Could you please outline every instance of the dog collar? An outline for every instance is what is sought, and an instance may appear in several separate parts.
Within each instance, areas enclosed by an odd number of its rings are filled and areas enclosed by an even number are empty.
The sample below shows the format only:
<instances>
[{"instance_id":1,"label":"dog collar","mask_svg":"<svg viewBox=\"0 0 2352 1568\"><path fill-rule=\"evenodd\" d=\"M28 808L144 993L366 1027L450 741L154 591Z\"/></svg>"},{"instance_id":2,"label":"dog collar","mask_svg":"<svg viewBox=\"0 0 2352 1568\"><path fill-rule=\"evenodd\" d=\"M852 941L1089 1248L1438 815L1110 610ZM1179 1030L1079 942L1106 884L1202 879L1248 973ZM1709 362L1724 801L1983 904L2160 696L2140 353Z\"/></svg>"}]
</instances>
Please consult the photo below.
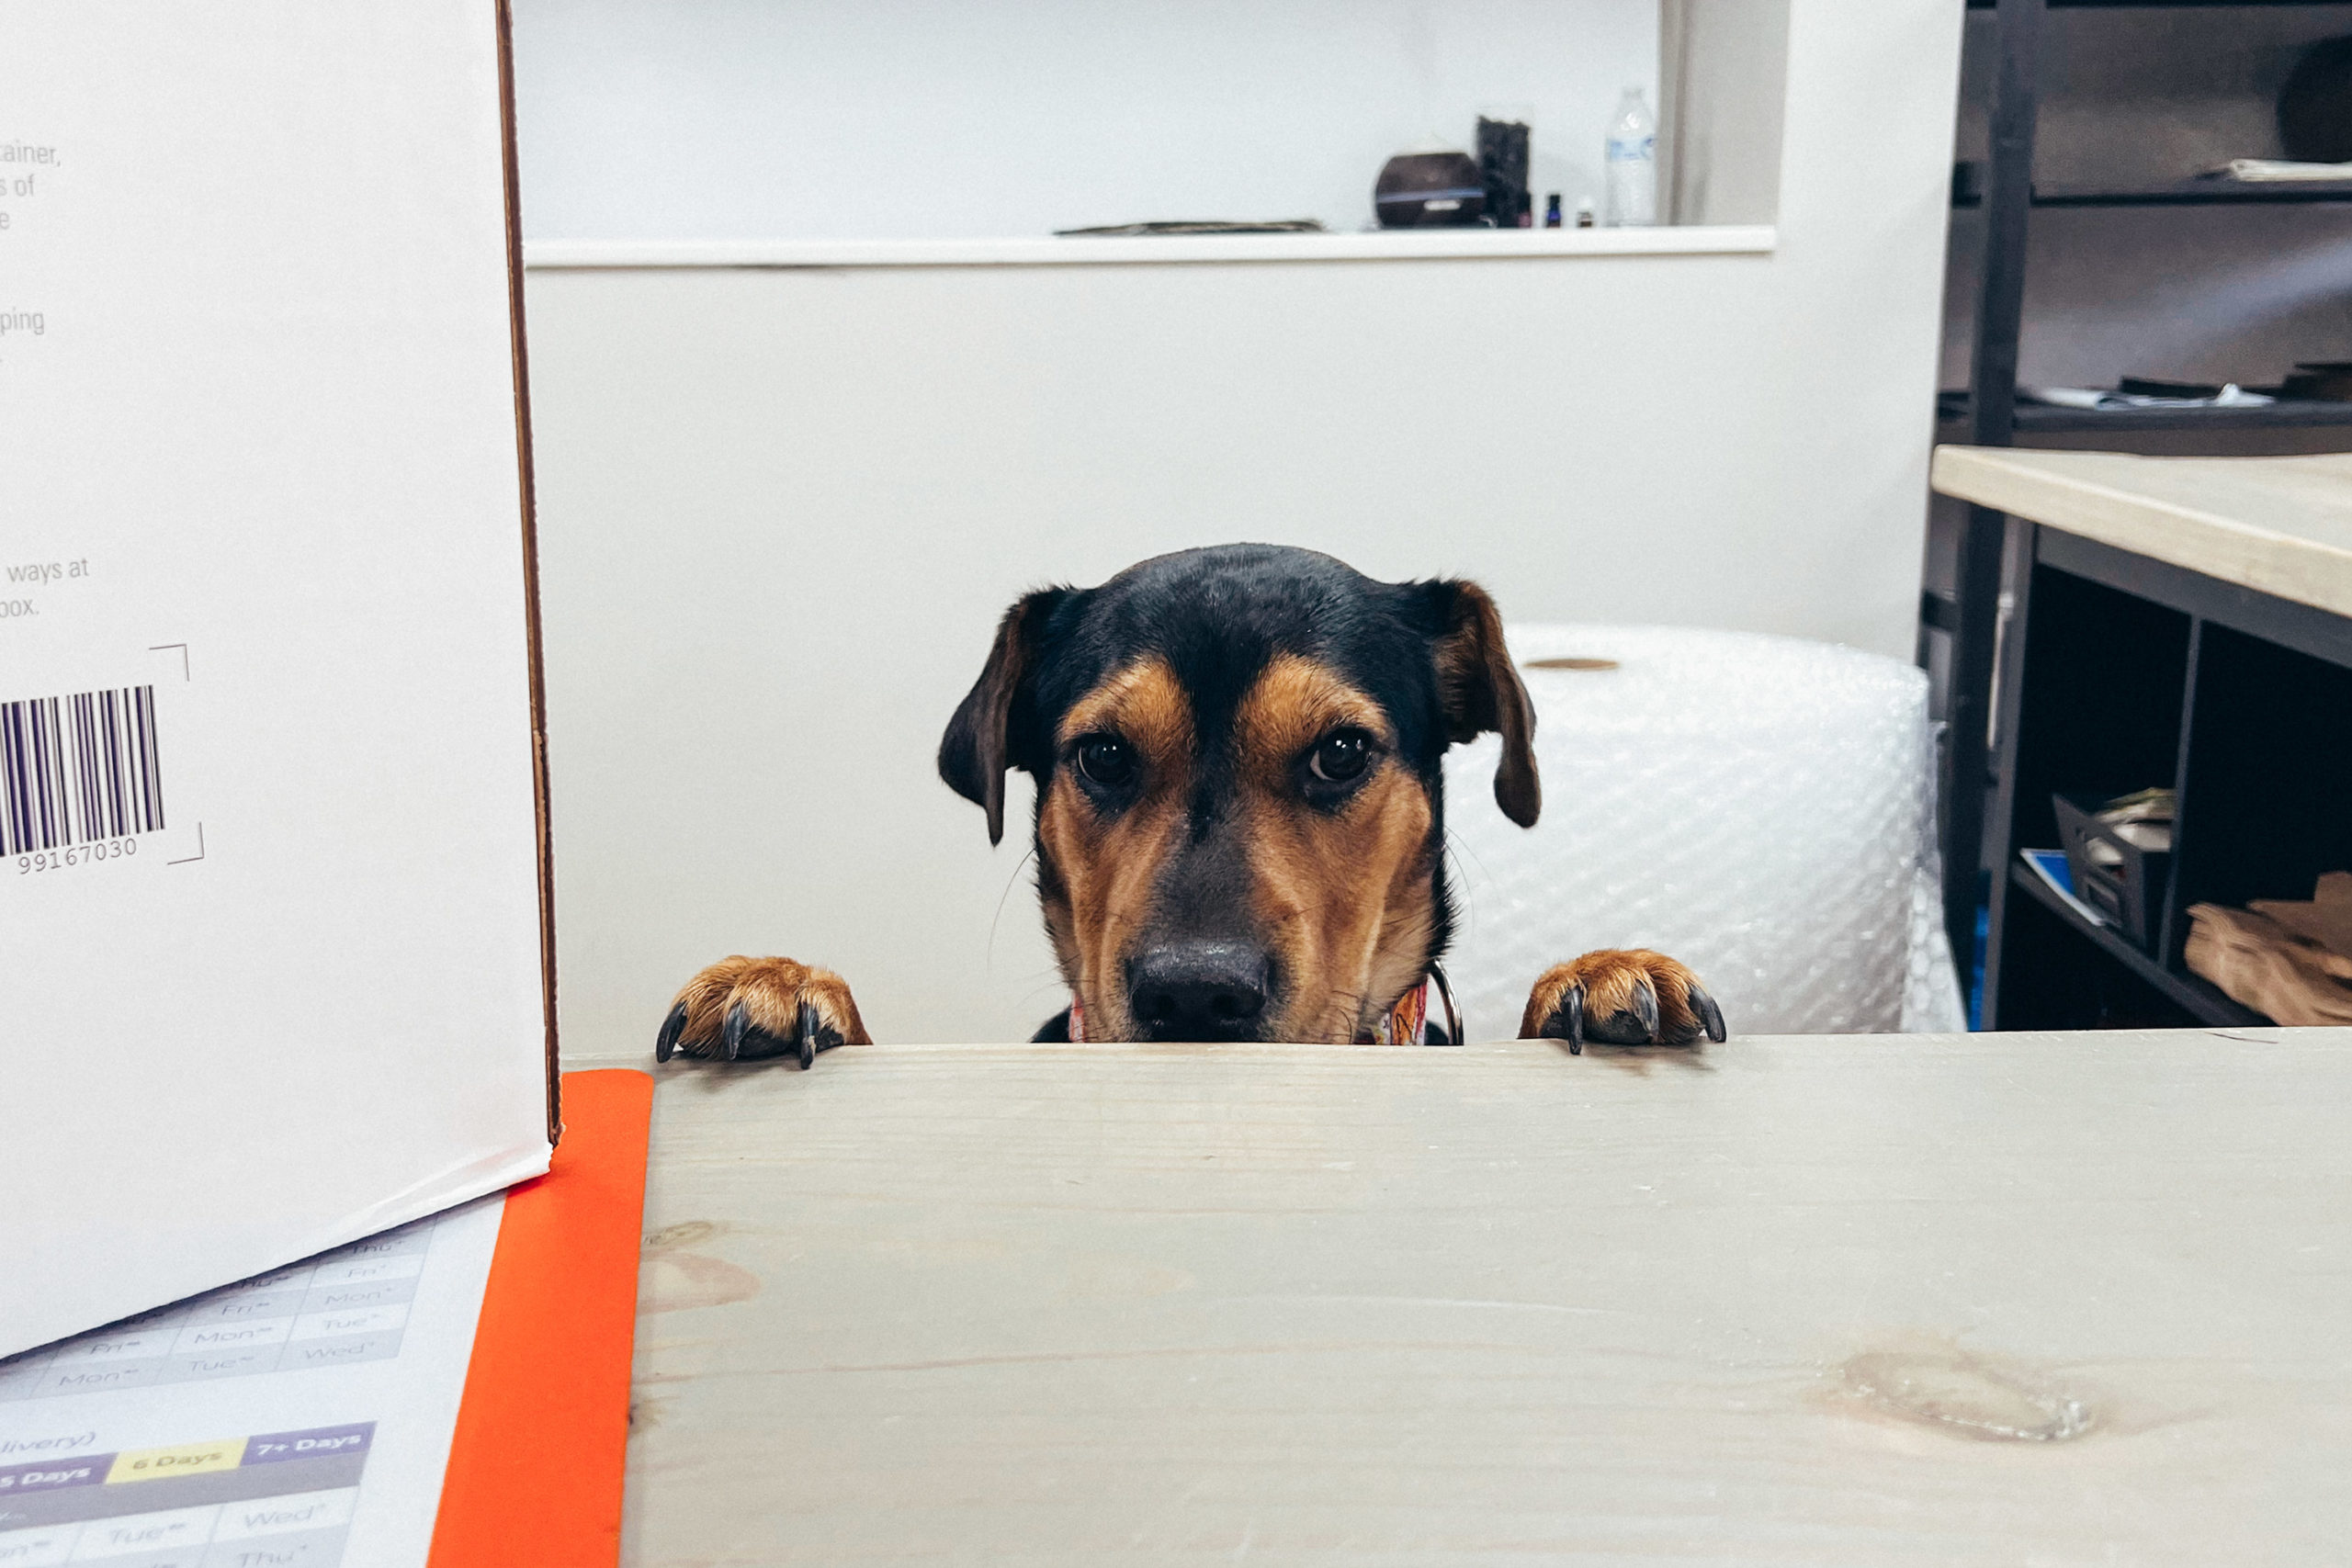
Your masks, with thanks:
<instances>
[{"instance_id":1,"label":"dog collar","mask_svg":"<svg viewBox=\"0 0 2352 1568\"><path fill-rule=\"evenodd\" d=\"M1422 984L1408 988L1368 1032L1358 1036L1356 1044L1461 1044L1462 1030L1450 987L1441 968L1432 964ZM1074 994L1068 1012L1067 1035L1071 1043L1087 1043L1082 1001ZM1442 1039L1430 1039L1431 994L1444 1009L1445 1025Z\"/></svg>"}]
</instances>

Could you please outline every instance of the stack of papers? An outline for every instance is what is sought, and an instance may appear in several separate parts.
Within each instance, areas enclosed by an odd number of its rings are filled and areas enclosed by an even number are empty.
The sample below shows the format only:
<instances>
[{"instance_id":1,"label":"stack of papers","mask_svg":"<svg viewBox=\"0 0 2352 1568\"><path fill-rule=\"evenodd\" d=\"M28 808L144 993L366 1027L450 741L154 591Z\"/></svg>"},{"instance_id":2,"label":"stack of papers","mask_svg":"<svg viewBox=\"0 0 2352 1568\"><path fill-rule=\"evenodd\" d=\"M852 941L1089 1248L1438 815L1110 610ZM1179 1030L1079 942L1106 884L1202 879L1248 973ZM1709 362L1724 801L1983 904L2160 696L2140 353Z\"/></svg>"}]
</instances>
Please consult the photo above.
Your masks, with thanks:
<instances>
[{"instance_id":1,"label":"stack of papers","mask_svg":"<svg viewBox=\"0 0 2352 1568\"><path fill-rule=\"evenodd\" d=\"M2244 181L2267 183L2352 181L2352 164L2330 164L2264 159L2243 158L2233 160L2218 172L2228 178Z\"/></svg>"},{"instance_id":2,"label":"stack of papers","mask_svg":"<svg viewBox=\"0 0 2352 1568\"><path fill-rule=\"evenodd\" d=\"M2104 389L2054 387L2020 389L2033 400L2058 406L2094 410L2226 407L2259 407L2276 401L2272 395L2247 391L2234 383L2228 383L2211 397L2168 397Z\"/></svg>"},{"instance_id":3,"label":"stack of papers","mask_svg":"<svg viewBox=\"0 0 2352 1568\"><path fill-rule=\"evenodd\" d=\"M160 1568L416 1568L427 1555L504 1200L495 1196L157 1311L0 1361L0 1565L101 1562Z\"/></svg>"}]
</instances>

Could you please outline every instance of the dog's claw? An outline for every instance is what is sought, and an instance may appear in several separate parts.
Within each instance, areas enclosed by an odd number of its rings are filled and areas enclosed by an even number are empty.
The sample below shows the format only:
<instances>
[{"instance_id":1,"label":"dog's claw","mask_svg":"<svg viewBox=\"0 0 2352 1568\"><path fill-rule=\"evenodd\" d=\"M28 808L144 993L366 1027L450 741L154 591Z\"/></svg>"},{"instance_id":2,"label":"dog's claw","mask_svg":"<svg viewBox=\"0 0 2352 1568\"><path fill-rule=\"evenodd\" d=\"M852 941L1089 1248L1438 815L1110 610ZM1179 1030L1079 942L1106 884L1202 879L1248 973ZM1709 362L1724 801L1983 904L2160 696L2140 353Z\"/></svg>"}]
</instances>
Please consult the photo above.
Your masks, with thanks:
<instances>
[{"instance_id":1,"label":"dog's claw","mask_svg":"<svg viewBox=\"0 0 2352 1568\"><path fill-rule=\"evenodd\" d=\"M723 1058L729 1061L741 1060L746 1036L750 1032L750 1021L744 1006L739 1002L729 1008L725 1017L721 1039Z\"/></svg>"},{"instance_id":2,"label":"dog's claw","mask_svg":"<svg viewBox=\"0 0 2352 1568\"><path fill-rule=\"evenodd\" d=\"M796 1034L799 1066L805 1071L811 1069L820 1047L819 1041L820 1017L813 1002L803 999L798 1006Z\"/></svg>"},{"instance_id":3,"label":"dog's claw","mask_svg":"<svg viewBox=\"0 0 2352 1568\"><path fill-rule=\"evenodd\" d=\"M657 1063L671 1060L688 1017L688 1007L682 1001L675 1004L666 1017L657 1035L656 1049Z\"/></svg>"},{"instance_id":4,"label":"dog's claw","mask_svg":"<svg viewBox=\"0 0 2352 1568\"><path fill-rule=\"evenodd\" d=\"M1648 1043L1658 1043L1660 1018L1657 999L1652 982L1645 976L1636 979L1634 987L1633 1004L1635 1014L1644 1028Z\"/></svg>"},{"instance_id":5,"label":"dog's claw","mask_svg":"<svg viewBox=\"0 0 2352 1568\"><path fill-rule=\"evenodd\" d=\"M1706 1036L1712 1043L1722 1043L1727 1039L1727 1031L1720 1007L1707 991L1694 982L1688 987L1689 1002L1703 1025Z\"/></svg>"},{"instance_id":6,"label":"dog's claw","mask_svg":"<svg viewBox=\"0 0 2352 1568\"><path fill-rule=\"evenodd\" d=\"M1551 1015L1545 1021L1541 1032L1544 1037L1566 1040L1572 1055L1582 1055L1584 1042L1583 1028L1586 994L1584 986L1579 982L1572 984L1563 992Z\"/></svg>"}]
</instances>

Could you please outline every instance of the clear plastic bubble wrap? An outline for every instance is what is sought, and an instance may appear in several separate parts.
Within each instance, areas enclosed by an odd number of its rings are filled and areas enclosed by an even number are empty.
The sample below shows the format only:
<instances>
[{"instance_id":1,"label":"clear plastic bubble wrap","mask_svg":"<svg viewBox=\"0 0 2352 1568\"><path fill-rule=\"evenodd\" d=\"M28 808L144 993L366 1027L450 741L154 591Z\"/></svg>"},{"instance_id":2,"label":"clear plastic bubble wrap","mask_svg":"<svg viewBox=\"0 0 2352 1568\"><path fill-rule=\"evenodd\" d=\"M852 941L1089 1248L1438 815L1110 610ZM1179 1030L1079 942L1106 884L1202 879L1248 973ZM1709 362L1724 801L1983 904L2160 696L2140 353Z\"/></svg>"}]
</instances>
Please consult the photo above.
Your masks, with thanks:
<instances>
[{"instance_id":1,"label":"clear plastic bubble wrap","mask_svg":"<svg viewBox=\"0 0 2352 1568\"><path fill-rule=\"evenodd\" d=\"M1532 830L1511 825L1492 801L1498 738L1454 749L1447 760L1448 828L1460 921L1447 968L1472 1039L1513 1035L1531 984L1548 966L1597 948L1653 947L1690 964L1720 1002L1733 1034L1962 1030L1966 1021L1941 919L1934 851L1932 746L1924 675L1911 666L1849 648L1765 635L1682 628L1524 625L1507 636L1537 710L1544 812ZM1555 659L1613 662L1608 669L1530 668Z\"/></svg>"}]
</instances>

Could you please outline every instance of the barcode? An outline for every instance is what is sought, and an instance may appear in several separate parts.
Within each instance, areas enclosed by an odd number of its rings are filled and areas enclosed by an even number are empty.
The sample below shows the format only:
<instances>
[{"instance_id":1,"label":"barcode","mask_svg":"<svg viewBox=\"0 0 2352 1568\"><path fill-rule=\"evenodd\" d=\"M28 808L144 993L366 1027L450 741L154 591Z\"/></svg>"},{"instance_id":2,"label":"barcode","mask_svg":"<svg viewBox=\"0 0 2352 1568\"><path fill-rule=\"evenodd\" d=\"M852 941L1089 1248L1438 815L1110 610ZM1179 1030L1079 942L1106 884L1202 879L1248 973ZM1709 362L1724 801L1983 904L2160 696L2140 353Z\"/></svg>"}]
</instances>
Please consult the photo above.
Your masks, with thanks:
<instances>
[{"instance_id":1,"label":"barcode","mask_svg":"<svg viewBox=\"0 0 2352 1568\"><path fill-rule=\"evenodd\" d=\"M153 685L142 685L0 704L0 853L14 855L162 829L164 823Z\"/></svg>"}]
</instances>

